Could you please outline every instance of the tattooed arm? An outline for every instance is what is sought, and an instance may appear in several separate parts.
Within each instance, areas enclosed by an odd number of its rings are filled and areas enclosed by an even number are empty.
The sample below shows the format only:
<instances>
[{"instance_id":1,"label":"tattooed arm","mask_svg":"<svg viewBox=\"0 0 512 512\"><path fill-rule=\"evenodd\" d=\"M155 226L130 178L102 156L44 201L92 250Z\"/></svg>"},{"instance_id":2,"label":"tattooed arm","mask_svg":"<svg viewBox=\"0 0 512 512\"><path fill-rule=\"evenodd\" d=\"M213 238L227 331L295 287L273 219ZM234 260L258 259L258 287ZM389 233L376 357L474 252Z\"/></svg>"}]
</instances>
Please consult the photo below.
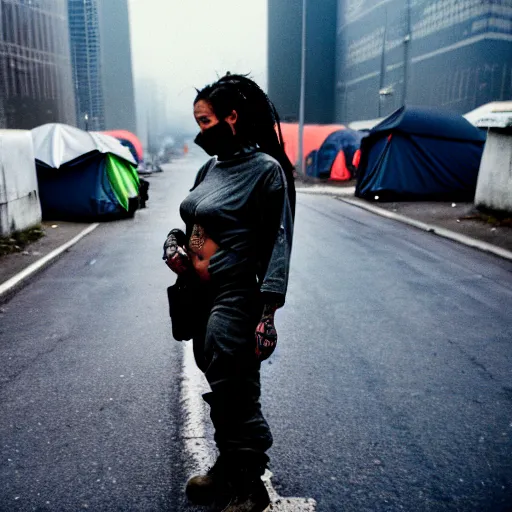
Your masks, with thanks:
<instances>
[{"instance_id":1,"label":"tattooed arm","mask_svg":"<svg viewBox=\"0 0 512 512\"><path fill-rule=\"evenodd\" d=\"M278 338L274 323L274 318L275 312L278 308L277 304L269 303L264 306L261 319L256 329L256 354L259 360L262 361L270 357L276 348Z\"/></svg>"},{"instance_id":2,"label":"tattooed arm","mask_svg":"<svg viewBox=\"0 0 512 512\"><path fill-rule=\"evenodd\" d=\"M190 267L190 261L186 249L186 235L181 229L172 229L169 233L163 247L163 259L169 268L178 275L181 275L187 272Z\"/></svg>"}]
</instances>

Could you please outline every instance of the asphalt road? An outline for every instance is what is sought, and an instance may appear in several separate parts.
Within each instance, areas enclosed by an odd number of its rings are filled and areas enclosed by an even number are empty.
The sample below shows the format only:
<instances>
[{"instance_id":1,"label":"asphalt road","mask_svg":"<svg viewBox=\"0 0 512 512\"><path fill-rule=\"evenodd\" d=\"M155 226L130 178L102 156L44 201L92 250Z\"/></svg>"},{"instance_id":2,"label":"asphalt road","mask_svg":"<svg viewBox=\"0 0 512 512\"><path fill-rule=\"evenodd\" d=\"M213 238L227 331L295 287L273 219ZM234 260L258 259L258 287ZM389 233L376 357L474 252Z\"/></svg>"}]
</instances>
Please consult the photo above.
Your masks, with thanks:
<instances>
[{"instance_id":1,"label":"asphalt road","mask_svg":"<svg viewBox=\"0 0 512 512\"><path fill-rule=\"evenodd\" d=\"M299 194L291 279L287 305L276 317L280 340L275 355L263 367L263 406L276 442L271 451L274 486L281 495L316 498L319 511L512 511L512 264L377 216L332 198ZM5 304L0 315L0 511L188 511L181 492L187 471L181 431L183 415L180 393L183 346L171 339L164 288L174 280L160 258L162 241L169 229L180 224L177 207L192 182L199 160L192 156L151 177L149 209L138 212L134 220L104 224Z\"/></svg>"}]
</instances>

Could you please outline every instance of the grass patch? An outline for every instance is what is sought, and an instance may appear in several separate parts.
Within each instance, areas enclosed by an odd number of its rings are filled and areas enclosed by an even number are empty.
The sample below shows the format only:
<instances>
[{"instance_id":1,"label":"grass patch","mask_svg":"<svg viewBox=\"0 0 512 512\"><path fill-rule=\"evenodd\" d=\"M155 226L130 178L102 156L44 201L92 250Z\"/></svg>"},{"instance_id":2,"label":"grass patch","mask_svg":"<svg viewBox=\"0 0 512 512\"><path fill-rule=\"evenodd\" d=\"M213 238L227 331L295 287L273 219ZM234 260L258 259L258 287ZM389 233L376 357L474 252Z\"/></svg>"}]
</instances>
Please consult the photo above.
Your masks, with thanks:
<instances>
[{"instance_id":1,"label":"grass patch","mask_svg":"<svg viewBox=\"0 0 512 512\"><path fill-rule=\"evenodd\" d=\"M39 225L32 228L11 234L9 237L0 237L0 257L5 255L23 251L28 245L42 238L45 234L43 227Z\"/></svg>"}]
</instances>

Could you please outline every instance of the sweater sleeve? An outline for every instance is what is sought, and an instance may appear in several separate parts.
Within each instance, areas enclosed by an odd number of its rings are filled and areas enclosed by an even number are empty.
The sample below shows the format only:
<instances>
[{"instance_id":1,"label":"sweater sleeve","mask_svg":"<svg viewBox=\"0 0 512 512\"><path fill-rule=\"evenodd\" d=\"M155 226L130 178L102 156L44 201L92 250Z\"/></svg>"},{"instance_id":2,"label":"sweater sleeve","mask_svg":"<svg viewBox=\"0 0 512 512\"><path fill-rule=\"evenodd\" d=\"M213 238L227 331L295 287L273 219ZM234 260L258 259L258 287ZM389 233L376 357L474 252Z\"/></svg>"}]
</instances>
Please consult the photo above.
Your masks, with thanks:
<instances>
[{"instance_id":1,"label":"sweater sleeve","mask_svg":"<svg viewBox=\"0 0 512 512\"><path fill-rule=\"evenodd\" d=\"M284 304L288 283L293 234L293 218L287 190L287 186L283 171L278 166L265 183L263 197L260 206L263 210L262 215L262 231L264 238L261 266L261 285L260 290L264 297L264 302L274 304L280 307Z\"/></svg>"}]
</instances>

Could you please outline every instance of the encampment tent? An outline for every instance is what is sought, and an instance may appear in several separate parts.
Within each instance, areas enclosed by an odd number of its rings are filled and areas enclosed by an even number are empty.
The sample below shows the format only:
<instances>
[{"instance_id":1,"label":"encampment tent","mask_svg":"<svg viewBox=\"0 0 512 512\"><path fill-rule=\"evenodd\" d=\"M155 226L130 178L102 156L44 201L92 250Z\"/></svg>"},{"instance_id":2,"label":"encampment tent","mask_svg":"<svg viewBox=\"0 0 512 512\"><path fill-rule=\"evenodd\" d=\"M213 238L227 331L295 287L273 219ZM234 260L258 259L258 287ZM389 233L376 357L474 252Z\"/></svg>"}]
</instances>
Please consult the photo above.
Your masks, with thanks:
<instances>
[{"instance_id":1,"label":"encampment tent","mask_svg":"<svg viewBox=\"0 0 512 512\"><path fill-rule=\"evenodd\" d=\"M348 180L353 176L352 163L355 151L359 149L363 134L354 130L344 129L331 133L324 141L316 153L314 160L314 165L308 165L307 168L308 175L322 179L331 179L341 181Z\"/></svg>"},{"instance_id":2,"label":"encampment tent","mask_svg":"<svg viewBox=\"0 0 512 512\"><path fill-rule=\"evenodd\" d=\"M133 215L139 204L139 180L135 166L135 161L129 150L116 139L107 135L93 132L85 132L73 127L61 124L46 124L32 130L41 204L44 217L55 219L106 219Z\"/></svg>"},{"instance_id":3,"label":"encampment tent","mask_svg":"<svg viewBox=\"0 0 512 512\"><path fill-rule=\"evenodd\" d=\"M134 134L126 130L112 130L110 131L100 132L109 135L119 140L123 146L125 146L129 149L137 164L143 160L143 147L141 142L139 138Z\"/></svg>"},{"instance_id":4,"label":"encampment tent","mask_svg":"<svg viewBox=\"0 0 512 512\"><path fill-rule=\"evenodd\" d=\"M344 129L344 125L304 125L303 155L305 159L314 150L318 150L326 138L332 133ZM295 166L298 162L298 141L299 127L297 123L281 123L281 128L287 156Z\"/></svg>"},{"instance_id":5,"label":"encampment tent","mask_svg":"<svg viewBox=\"0 0 512 512\"><path fill-rule=\"evenodd\" d=\"M403 107L396 111L370 131L369 135L362 140L361 149L361 159L358 171L357 196L372 199L384 200L401 199L425 199L472 200L475 192L479 167L486 135L461 116L431 108Z\"/></svg>"}]
</instances>

